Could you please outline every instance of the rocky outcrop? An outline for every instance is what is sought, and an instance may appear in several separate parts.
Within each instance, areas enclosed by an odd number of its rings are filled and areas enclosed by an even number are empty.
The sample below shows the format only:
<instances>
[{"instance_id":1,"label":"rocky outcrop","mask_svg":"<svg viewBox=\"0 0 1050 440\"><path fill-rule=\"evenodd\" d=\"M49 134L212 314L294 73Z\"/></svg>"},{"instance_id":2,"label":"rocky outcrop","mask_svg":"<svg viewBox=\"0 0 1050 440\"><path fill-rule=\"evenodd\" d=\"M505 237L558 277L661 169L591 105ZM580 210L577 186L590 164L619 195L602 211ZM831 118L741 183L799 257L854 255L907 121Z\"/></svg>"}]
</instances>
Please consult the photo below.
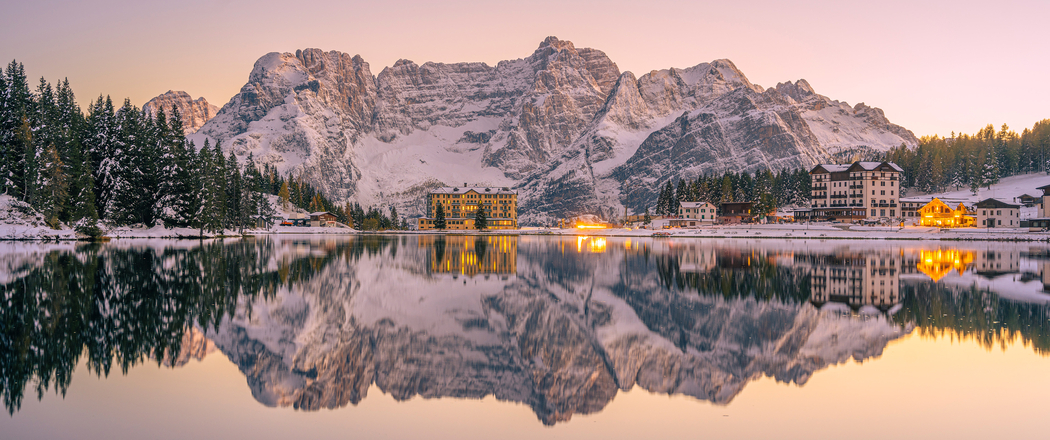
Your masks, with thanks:
<instances>
[{"instance_id":1,"label":"rocky outcrop","mask_svg":"<svg viewBox=\"0 0 1050 440\"><path fill-rule=\"evenodd\" d=\"M803 80L767 90L753 83L729 60L717 60L687 68L652 71L641 76L622 71L602 52L549 36L529 57L496 63L421 63L402 59L374 76L362 57L313 49L265 55L257 62L245 87L192 139L199 145L207 137L244 158L251 153L257 162L275 164L280 172L303 175L336 200L353 199L363 204L394 204L408 216L422 214L419 196L427 187L456 182L518 188L522 223L547 223L556 218L581 214L601 214L647 205L656 197L653 188L662 179L714 171L810 166L842 151L873 151L918 142L910 132L887 121L881 110L858 104L855 108L819 95Z\"/></svg>"},{"instance_id":2,"label":"rocky outcrop","mask_svg":"<svg viewBox=\"0 0 1050 440\"><path fill-rule=\"evenodd\" d=\"M217 114L219 108L208 103L203 97L193 100L189 94L183 91L170 91L153 98L143 105L143 110L153 117L162 109L165 114L166 118L170 120L172 116L172 108L177 108L183 127L183 131L187 134L193 134Z\"/></svg>"}]
</instances>

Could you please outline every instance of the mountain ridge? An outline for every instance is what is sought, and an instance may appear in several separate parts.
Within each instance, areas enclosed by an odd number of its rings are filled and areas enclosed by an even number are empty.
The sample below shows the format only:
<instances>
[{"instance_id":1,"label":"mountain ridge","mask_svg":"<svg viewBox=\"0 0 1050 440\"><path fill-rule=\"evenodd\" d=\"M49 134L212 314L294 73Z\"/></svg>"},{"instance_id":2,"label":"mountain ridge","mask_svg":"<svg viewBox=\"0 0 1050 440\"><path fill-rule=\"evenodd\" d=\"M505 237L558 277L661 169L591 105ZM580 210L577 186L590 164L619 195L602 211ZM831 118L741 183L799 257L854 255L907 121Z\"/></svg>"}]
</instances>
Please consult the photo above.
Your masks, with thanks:
<instances>
[{"instance_id":1,"label":"mountain ridge","mask_svg":"<svg viewBox=\"0 0 1050 440\"><path fill-rule=\"evenodd\" d=\"M753 84L730 60L720 59L686 68L655 69L639 77L620 69L604 52L548 36L530 56L496 63L418 63L403 59L374 75L362 56L317 49L263 55L255 64L247 85L192 137L199 145L207 137L244 158L250 153L259 162L275 164L280 171L303 177L337 200L351 199L364 204L392 204L408 215L422 215L422 196L429 187L461 183L515 187L519 191L521 223L546 224L564 215L622 213L625 206L638 212L654 200L660 181L714 172L805 167L827 159L839 151L884 151L899 144L917 145L913 133L889 122L881 110L861 103L853 106L819 95L804 79L767 88Z\"/></svg>"}]
</instances>

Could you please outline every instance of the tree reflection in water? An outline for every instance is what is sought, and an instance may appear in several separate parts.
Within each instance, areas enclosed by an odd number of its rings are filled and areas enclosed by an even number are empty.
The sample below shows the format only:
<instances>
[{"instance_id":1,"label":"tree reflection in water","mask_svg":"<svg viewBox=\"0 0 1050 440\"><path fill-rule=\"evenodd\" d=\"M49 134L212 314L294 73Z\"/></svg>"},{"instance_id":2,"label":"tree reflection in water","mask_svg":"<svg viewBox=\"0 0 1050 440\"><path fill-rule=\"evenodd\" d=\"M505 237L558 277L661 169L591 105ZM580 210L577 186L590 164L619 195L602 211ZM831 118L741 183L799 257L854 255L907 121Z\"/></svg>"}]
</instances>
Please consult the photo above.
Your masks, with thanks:
<instances>
[{"instance_id":1,"label":"tree reflection in water","mask_svg":"<svg viewBox=\"0 0 1050 440\"><path fill-rule=\"evenodd\" d=\"M0 310L0 375L5 406L11 414L19 409L25 390L66 392L79 361L100 376L118 366L122 373L148 360L173 367L202 350L199 335L204 334L246 375L254 397L264 404L311 410L358 403L373 384L401 401L415 396L479 398L488 395L529 405L544 424L603 409L618 391L638 386L652 392L683 394L725 405L750 381L763 376L800 384L827 365L880 355L887 342L918 328L918 334L971 339L990 349L1018 341L1045 356L1050 348L1050 312L1042 284L1045 250L923 249L906 246L822 247L801 251L769 245L720 242L603 238L599 246L581 246L577 238L490 236L370 236L315 239L267 238L202 242L160 241L79 245L10 244L0 258L0 291L5 305ZM946 261L929 261L936 255L967 256ZM1017 298L1014 291L1032 288L1029 296ZM282 340L267 340L265 334L285 334ZM1009 292L997 291L1007 276Z\"/></svg>"}]
</instances>

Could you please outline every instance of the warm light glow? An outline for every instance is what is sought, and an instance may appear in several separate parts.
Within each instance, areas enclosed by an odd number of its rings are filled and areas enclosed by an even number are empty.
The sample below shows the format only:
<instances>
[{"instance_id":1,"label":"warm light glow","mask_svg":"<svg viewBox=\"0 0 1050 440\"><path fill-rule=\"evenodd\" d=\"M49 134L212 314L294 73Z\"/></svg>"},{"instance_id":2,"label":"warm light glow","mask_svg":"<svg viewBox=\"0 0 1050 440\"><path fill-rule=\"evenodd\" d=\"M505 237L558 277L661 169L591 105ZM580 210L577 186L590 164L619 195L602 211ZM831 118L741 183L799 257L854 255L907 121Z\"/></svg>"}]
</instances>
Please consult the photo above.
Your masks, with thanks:
<instances>
[{"instance_id":1,"label":"warm light glow","mask_svg":"<svg viewBox=\"0 0 1050 440\"><path fill-rule=\"evenodd\" d=\"M588 224L578 223L574 226L578 229L606 229L607 227L608 226L597 224Z\"/></svg>"},{"instance_id":2,"label":"warm light glow","mask_svg":"<svg viewBox=\"0 0 1050 440\"><path fill-rule=\"evenodd\" d=\"M974 259L974 251L963 251L951 249L943 250L930 251L924 250L920 251L920 255L919 262L916 267L919 271L927 275L936 282L953 271L954 269L961 275L966 271L969 265L973 263Z\"/></svg>"},{"instance_id":3,"label":"warm light glow","mask_svg":"<svg viewBox=\"0 0 1050 440\"><path fill-rule=\"evenodd\" d=\"M603 253L606 249L606 239L602 237L597 237L591 240L591 252L596 253Z\"/></svg>"}]
</instances>

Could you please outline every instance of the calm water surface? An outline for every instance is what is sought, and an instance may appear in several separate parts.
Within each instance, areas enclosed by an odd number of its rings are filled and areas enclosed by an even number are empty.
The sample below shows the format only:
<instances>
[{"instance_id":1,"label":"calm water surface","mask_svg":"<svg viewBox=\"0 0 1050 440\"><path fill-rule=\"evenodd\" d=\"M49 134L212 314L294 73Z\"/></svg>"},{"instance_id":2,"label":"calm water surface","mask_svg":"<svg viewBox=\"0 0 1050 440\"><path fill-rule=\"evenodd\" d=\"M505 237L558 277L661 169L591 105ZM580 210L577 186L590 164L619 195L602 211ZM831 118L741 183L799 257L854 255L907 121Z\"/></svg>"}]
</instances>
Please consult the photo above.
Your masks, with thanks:
<instances>
[{"instance_id":1,"label":"calm water surface","mask_svg":"<svg viewBox=\"0 0 1050 440\"><path fill-rule=\"evenodd\" d=\"M1026 244L982 243L719 240L577 237L439 236L285 237L220 241L117 241L105 244L0 243L0 391L8 415L0 418L0 439L225 438L909 438L1046 438L1045 416L1050 391L1050 246Z\"/></svg>"}]
</instances>

